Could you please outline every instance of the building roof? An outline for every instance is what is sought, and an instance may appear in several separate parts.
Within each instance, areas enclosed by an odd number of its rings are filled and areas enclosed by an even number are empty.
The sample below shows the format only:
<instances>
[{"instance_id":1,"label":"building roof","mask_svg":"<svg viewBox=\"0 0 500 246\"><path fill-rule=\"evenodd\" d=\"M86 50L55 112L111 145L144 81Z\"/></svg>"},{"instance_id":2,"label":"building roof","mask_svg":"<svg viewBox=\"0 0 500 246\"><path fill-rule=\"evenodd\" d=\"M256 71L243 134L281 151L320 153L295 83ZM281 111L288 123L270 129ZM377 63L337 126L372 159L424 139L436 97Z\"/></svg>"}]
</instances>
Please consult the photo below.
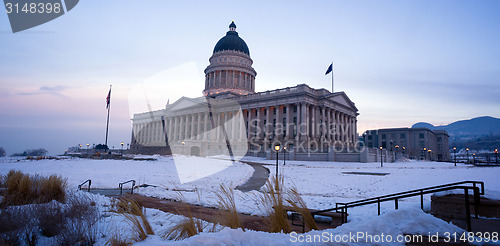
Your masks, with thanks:
<instances>
[{"instance_id":1,"label":"building roof","mask_svg":"<svg viewBox=\"0 0 500 246\"><path fill-rule=\"evenodd\" d=\"M237 35L239 34L235 31L236 27L236 26L233 21L230 25L230 31L227 32L225 36L220 39L215 46L213 52L214 53L225 50L233 50L242 52L250 56L248 47L244 40Z\"/></svg>"}]
</instances>

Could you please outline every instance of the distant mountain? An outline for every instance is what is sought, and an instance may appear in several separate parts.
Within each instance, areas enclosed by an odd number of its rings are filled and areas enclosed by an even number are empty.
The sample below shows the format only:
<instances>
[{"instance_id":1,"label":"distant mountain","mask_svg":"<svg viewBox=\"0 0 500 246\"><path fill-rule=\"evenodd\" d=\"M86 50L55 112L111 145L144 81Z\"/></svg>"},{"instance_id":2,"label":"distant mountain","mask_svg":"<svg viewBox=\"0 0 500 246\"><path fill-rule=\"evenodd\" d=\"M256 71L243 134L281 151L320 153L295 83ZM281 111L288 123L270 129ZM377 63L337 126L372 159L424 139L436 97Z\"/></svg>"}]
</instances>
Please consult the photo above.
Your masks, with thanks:
<instances>
[{"instance_id":1,"label":"distant mountain","mask_svg":"<svg viewBox=\"0 0 500 246\"><path fill-rule=\"evenodd\" d=\"M419 128L424 127L433 130L446 130L450 136L450 145L454 145L458 147L462 145L466 146L468 145L481 143L478 147L490 148L498 145L498 140L500 137L500 119L488 116L480 117L467 120L456 121L448 125L441 126L437 126L424 122L420 122L413 125L412 128Z\"/></svg>"}]
</instances>

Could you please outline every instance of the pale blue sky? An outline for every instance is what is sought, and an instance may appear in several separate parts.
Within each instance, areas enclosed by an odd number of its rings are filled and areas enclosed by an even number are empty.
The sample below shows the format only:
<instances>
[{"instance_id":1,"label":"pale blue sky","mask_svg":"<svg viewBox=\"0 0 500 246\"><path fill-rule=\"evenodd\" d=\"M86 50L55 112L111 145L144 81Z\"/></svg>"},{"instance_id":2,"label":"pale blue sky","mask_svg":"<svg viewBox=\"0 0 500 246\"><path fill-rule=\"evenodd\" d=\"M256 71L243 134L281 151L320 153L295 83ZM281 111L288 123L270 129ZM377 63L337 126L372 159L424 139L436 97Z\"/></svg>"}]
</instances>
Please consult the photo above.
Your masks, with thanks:
<instances>
[{"instance_id":1,"label":"pale blue sky","mask_svg":"<svg viewBox=\"0 0 500 246\"><path fill-rule=\"evenodd\" d=\"M170 91L165 91L165 97L156 100L173 102L180 94L192 97L200 96L203 89L203 73L215 44L226 33L230 20L235 20L239 34L248 44L257 74L256 89L262 91L306 83L315 88L331 88L330 76L323 75L331 60L335 62L335 91L344 91L356 104L360 113L358 127L360 131L373 128L410 126L422 120L437 125L485 115L500 117L500 54L499 1L305 1L140 1L108 0L104 1L81 1L73 10L57 19L29 30L12 35L6 13L0 12L0 144L10 154L29 148L45 147L53 154L62 153L66 147L80 144L104 142L106 114L105 100L110 84L113 84L110 141L109 146L118 146L120 142L128 143L131 136L128 94L137 84L160 72L189 64L199 81L190 81L190 90L183 90L178 81L165 81Z\"/></svg>"}]
</instances>

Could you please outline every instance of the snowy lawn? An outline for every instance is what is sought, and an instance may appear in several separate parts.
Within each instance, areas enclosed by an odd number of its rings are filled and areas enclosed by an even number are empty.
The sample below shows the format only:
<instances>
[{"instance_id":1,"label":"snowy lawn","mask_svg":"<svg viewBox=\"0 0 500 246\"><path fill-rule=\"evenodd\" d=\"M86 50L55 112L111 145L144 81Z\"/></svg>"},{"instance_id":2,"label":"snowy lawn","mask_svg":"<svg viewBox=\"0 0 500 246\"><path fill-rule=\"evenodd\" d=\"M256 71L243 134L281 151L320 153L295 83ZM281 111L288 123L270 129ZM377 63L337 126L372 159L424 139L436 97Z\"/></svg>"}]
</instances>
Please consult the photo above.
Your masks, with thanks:
<instances>
[{"instance_id":1,"label":"snowy lawn","mask_svg":"<svg viewBox=\"0 0 500 246\"><path fill-rule=\"evenodd\" d=\"M174 158L156 157L157 161L111 160L89 160L81 159L26 161L13 162L0 158L0 175L5 175L10 169L20 170L26 173L44 175L57 174L67 178L70 189L76 189L77 185L89 178L92 179L92 187L117 187L119 182L135 179L140 184L150 184L158 187L139 188L139 193L151 196L167 198L178 198L180 193L187 202L213 207L216 202L214 192L218 190L221 183L233 188L246 182L253 173L253 168L239 162L232 163L224 160L206 158L175 156ZM497 199L500 193L499 168L491 167L474 167L460 164L456 167L451 163L425 162L416 161L406 162L384 163L384 167L380 167L380 163L350 163L287 161L285 167L280 159L280 173L284 174L286 186L296 186L310 208L323 209L335 207L335 202L346 202L415 189L467 180L485 181L486 195ZM420 211L420 201L418 197L399 200L399 210L394 211L394 203L388 201L382 205L382 216L377 216L376 204L349 210L349 222L335 229L305 234L313 236L324 232L334 235L345 235L349 233L362 231L374 234L399 235L411 233L429 234L442 231L462 233L461 229ZM196 245L202 242L214 245L224 242L228 245L236 244L251 245L288 245L299 239L290 235L225 229L218 233L205 233L177 243L184 245ZM258 215L263 213L257 209L255 198L257 191L247 192L235 191L237 208L241 212ZM163 234L171 221L177 221L182 218L154 210L148 209L147 214L157 234ZM126 223L116 214L106 218L106 230L117 228L127 234ZM252 161L262 163L275 175L275 161L258 158L245 158ZM144 245L161 245L165 243L164 239L156 235L139 244ZM358 172L389 173L383 176L347 174L343 172ZM425 199L425 208L430 209L430 194ZM107 198L97 195L103 204L108 202ZM99 244L105 243L105 239L99 240Z\"/></svg>"},{"instance_id":2,"label":"snowy lawn","mask_svg":"<svg viewBox=\"0 0 500 246\"><path fill-rule=\"evenodd\" d=\"M233 163L228 161L195 157L177 156L173 157L147 156L157 160L153 161L125 160L95 160L75 158L58 160L23 160L13 163L11 159L0 158L0 175L5 175L12 169L21 171L25 173L47 176L53 174L60 175L68 180L69 189L76 189L79 184L88 179L92 180L92 188L118 188L118 184L132 179L137 181L136 185L145 184L159 186L163 188L192 190L197 188L210 190L218 189L220 183L230 184L234 187L244 183L252 176L254 169L248 165L237 162Z\"/></svg>"}]
</instances>

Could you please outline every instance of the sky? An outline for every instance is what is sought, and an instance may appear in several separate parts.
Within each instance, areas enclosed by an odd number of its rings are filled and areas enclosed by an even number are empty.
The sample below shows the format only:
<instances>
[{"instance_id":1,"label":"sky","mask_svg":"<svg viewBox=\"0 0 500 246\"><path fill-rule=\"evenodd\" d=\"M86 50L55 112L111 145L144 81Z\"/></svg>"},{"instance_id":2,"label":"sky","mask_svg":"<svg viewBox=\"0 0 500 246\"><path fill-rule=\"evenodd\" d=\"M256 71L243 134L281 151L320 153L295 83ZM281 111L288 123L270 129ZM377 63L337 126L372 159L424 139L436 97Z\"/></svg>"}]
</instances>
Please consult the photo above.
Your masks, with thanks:
<instances>
[{"instance_id":1,"label":"sky","mask_svg":"<svg viewBox=\"0 0 500 246\"><path fill-rule=\"evenodd\" d=\"M305 83L314 88L331 89L331 77L324 74L330 63L334 62L334 91L344 91L359 109L358 131L390 127L408 127L421 121L441 125L481 116L500 117L500 29L500 1L426 0L416 1L204 1L118 0L96 1L81 1L69 12L50 22L21 32L12 33L7 14L0 10L0 145L10 154L33 148L46 148L51 155L62 154L69 146L104 143L106 124L106 97L112 84L109 139L109 146L119 148L120 143L129 143L131 136L131 116L148 105L133 98L145 83L153 93L147 96L153 111L184 96L199 97L204 87L204 71L216 43L228 30L228 26L234 19L239 34L247 44L257 72L256 91L272 90Z\"/></svg>"}]
</instances>

